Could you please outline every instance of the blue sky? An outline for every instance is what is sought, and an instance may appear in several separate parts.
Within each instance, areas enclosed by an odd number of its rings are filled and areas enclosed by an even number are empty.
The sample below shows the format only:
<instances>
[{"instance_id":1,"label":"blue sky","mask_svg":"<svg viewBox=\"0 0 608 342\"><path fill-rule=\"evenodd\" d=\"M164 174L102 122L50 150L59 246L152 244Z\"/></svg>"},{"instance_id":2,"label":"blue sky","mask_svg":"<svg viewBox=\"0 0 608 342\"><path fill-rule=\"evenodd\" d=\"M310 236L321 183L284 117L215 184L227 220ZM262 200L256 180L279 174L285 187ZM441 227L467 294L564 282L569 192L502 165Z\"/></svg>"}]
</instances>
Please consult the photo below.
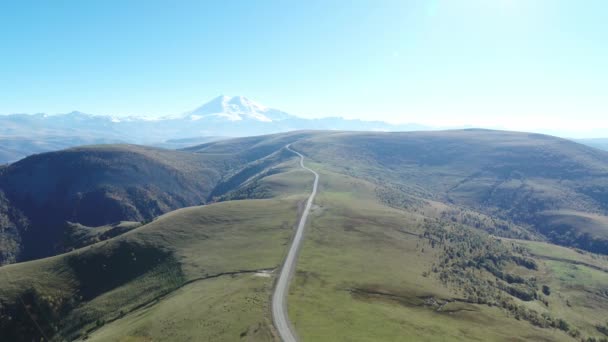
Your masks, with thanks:
<instances>
[{"instance_id":1,"label":"blue sky","mask_svg":"<svg viewBox=\"0 0 608 342\"><path fill-rule=\"evenodd\" d=\"M99 114L126 115L163 115L185 112L220 94L248 96L260 103L306 117L337 116L398 122L416 122L438 126L470 125L525 130L543 129L593 135L593 129L608 128L608 2L597 0L580 1L540 0L311 1L41 1L0 1L0 113L33 112L59 113L75 110Z\"/></svg>"}]
</instances>

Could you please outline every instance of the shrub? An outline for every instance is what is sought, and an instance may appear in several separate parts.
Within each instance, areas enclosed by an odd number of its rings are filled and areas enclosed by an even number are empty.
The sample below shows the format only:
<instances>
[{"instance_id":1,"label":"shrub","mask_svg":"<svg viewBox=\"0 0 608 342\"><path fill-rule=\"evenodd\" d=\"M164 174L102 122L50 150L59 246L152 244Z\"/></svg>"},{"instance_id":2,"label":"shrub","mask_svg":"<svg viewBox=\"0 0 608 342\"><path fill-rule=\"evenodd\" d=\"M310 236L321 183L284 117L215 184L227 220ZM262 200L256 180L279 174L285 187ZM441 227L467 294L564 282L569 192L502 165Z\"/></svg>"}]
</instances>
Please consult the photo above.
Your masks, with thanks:
<instances>
[{"instance_id":1,"label":"shrub","mask_svg":"<svg viewBox=\"0 0 608 342\"><path fill-rule=\"evenodd\" d=\"M549 287L550 286L544 285L543 284L542 289L543 294L547 295L548 297L551 293L551 291Z\"/></svg>"}]
</instances>

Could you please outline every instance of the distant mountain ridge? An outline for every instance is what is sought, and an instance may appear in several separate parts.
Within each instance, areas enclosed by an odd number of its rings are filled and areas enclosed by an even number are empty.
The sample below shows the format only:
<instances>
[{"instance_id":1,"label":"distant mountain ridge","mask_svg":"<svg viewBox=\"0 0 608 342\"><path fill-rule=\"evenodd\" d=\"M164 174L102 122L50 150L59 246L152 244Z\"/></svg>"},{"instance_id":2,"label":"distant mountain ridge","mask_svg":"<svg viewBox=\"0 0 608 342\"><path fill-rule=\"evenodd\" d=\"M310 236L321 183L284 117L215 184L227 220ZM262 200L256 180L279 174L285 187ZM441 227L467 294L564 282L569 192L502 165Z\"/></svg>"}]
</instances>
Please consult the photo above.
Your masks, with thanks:
<instances>
[{"instance_id":1,"label":"distant mountain ridge","mask_svg":"<svg viewBox=\"0 0 608 342\"><path fill-rule=\"evenodd\" d=\"M74 111L69 113L52 115L41 113L0 115L0 164L13 162L31 154L76 146L91 142L116 143L120 142L164 146L168 140L197 138L213 136L233 137L259 135L306 129L327 130L405 131L429 129L418 124L394 125L379 121L352 120L336 117L316 119L306 119L272 108L262 105L242 96L225 96L221 95L189 112L157 118L138 116L119 117L106 115L97 115ZM11 147L7 147L8 141L12 141ZM15 147L15 141L23 143Z\"/></svg>"},{"instance_id":2,"label":"distant mountain ridge","mask_svg":"<svg viewBox=\"0 0 608 342\"><path fill-rule=\"evenodd\" d=\"M608 150L608 138L597 138L593 139L577 139L576 141L583 144L600 149L604 150Z\"/></svg>"}]
</instances>

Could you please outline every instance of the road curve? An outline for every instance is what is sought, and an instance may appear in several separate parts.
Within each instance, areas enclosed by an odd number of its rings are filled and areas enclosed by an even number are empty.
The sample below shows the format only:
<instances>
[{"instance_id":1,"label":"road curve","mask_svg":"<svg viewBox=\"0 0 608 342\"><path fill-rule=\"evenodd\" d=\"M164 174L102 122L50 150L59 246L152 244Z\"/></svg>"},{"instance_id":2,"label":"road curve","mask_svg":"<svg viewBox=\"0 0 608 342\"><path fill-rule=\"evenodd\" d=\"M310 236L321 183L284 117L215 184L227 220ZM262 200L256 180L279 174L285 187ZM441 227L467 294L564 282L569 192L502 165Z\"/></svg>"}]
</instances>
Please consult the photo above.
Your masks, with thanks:
<instances>
[{"instance_id":1,"label":"road curve","mask_svg":"<svg viewBox=\"0 0 608 342\"><path fill-rule=\"evenodd\" d=\"M289 287L289 283L294 271L301 242L308 215L317 192L319 176L315 171L309 168L304 165L304 156L290 148L290 143L285 148L301 157L300 158L300 167L313 173L315 177L312 191L307 201L306 206L299 221L296 232L280 273L278 280L275 287L272 299L272 313L274 325L277 330L282 341L287 342L297 342L296 336L288 317L286 299Z\"/></svg>"}]
</instances>

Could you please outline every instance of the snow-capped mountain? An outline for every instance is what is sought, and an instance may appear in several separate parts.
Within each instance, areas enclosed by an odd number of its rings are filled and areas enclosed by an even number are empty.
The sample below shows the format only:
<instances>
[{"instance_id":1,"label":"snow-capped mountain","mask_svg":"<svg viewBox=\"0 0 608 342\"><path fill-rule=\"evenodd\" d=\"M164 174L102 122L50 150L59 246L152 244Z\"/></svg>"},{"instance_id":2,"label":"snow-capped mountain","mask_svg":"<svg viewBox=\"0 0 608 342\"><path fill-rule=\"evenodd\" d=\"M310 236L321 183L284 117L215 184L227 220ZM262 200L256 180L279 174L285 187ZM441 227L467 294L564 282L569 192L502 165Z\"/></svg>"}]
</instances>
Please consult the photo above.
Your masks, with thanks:
<instances>
[{"instance_id":1,"label":"snow-capped mountain","mask_svg":"<svg viewBox=\"0 0 608 342\"><path fill-rule=\"evenodd\" d=\"M89 142L94 143L122 142L168 146L162 142L173 139L212 137L231 137L257 135L304 129L341 130L417 130L425 127L417 125L406 125L396 126L376 121L349 120L341 118L304 119L273 108L262 105L242 96L220 96L186 113L155 118L135 116L122 117L88 114L76 111L65 114L22 114L0 115L0 164L13 161L29 154L48 150L43 146L53 146L58 149ZM32 149L28 146L37 146L41 148Z\"/></svg>"},{"instance_id":2,"label":"snow-capped mountain","mask_svg":"<svg viewBox=\"0 0 608 342\"><path fill-rule=\"evenodd\" d=\"M168 119L185 119L193 121L204 119L219 121L225 120L232 121L246 121L250 120L262 122L274 122L284 120L290 118L290 115L282 111L264 106L242 96L234 96L232 97L223 95L217 97L205 104L189 112L176 116L169 116Z\"/></svg>"}]
</instances>

